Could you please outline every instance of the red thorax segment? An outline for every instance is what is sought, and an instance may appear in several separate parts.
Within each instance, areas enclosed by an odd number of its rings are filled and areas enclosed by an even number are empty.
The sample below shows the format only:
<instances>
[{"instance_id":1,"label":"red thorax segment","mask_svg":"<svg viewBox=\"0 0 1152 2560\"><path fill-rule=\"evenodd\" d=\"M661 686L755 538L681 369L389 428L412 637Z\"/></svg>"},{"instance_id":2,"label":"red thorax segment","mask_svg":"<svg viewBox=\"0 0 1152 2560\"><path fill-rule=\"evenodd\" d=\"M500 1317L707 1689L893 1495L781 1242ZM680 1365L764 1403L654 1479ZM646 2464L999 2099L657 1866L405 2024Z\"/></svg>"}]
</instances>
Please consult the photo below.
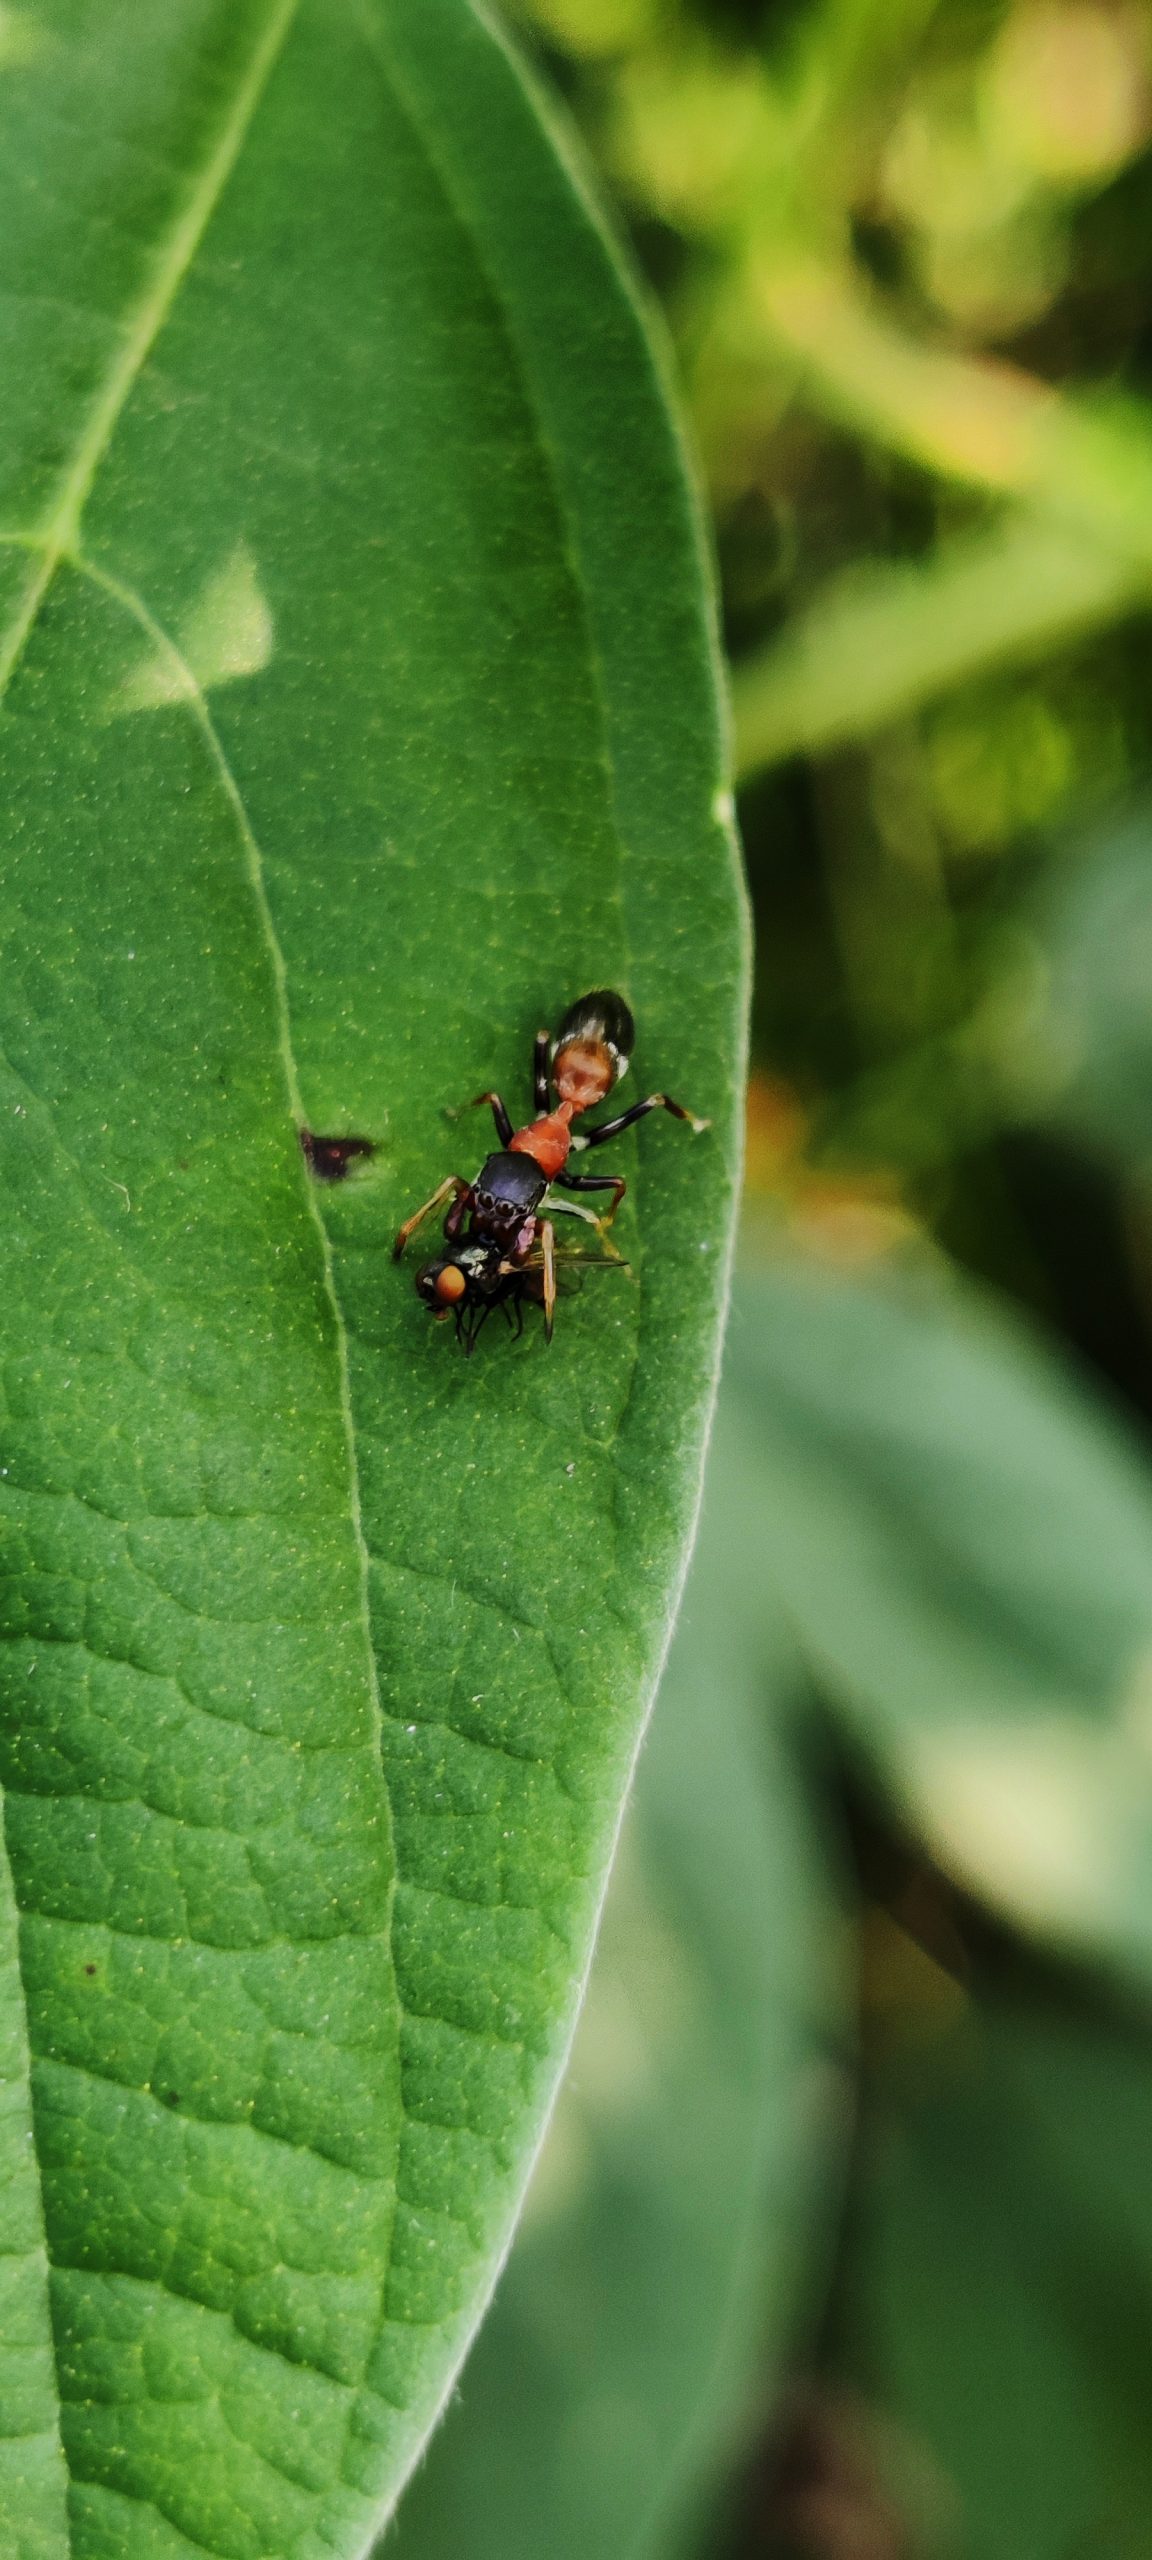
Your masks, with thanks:
<instances>
[{"instance_id":1,"label":"red thorax segment","mask_svg":"<svg viewBox=\"0 0 1152 2560\"><path fill-rule=\"evenodd\" d=\"M550 1181L563 1171L569 1155L571 1142L569 1123L575 1106L562 1101L555 1112L542 1115L514 1134L510 1143L511 1151L525 1153L533 1158L546 1178Z\"/></svg>"}]
</instances>

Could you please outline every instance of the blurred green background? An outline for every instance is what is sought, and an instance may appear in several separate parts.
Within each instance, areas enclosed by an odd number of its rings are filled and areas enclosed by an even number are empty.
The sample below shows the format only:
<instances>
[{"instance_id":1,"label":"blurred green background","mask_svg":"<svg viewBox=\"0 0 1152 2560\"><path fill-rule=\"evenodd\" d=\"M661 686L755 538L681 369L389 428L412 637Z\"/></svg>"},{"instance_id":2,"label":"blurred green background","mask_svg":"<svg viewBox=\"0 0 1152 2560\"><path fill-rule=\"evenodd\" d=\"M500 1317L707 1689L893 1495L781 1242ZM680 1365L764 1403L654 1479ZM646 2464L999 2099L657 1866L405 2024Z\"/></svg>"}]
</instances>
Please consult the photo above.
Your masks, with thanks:
<instances>
[{"instance_id":1,"label":"blurred green background","mask_svg":"<svg viewBox=\"0 0 1152 2560\"><path fill-rule=\"evenodd\" d=\"M493 2315L386 2547L407 2560L1152 2560L1152 87L1152 7L1114 0L517 0L517 33L578 124L600 188L660 307L715 539L757 949L745 1242L700 1547L638 1783L571 2074Z\"/></svg>"},{"instance_id":2,"label":"blurred green background","mask_svg":"<svg viewBox=\"0 0 1152 2560\"><path fill-rule=\"evenodd\" d=\"M1069 1137L1068 1042L1044 1038L1045 966L1033 901L1146 778L1150 734L1147 633L1152 590L1152 154L1152 19L1147 8L1092 0L829 0L521 0L520 19L575 113L606 193L661 304L712 520L735 697L740 811L759 937L750 1180L859 1254L896 1218L923 1226L969 1267L1038 1307L1138 1396L1147 1376L1138 1320L1145 1266L1130 1234L1130 1202Z\"/></svg>"}]
</instances>

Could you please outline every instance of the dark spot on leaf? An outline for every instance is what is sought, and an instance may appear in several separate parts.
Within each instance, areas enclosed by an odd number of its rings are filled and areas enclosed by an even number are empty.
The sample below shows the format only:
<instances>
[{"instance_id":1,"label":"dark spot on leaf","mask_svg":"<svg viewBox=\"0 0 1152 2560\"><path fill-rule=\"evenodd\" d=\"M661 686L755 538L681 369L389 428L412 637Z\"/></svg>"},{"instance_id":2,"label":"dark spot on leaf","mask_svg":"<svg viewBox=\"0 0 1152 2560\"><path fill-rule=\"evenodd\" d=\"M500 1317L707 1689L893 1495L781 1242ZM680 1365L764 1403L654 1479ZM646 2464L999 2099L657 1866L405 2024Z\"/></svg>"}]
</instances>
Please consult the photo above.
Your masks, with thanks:
<instances>
[{"instance_id":1,"label":"dark spot on leaf","mask_svg":"<svg viewBox=\"0 0 1152 2560\"><path fill-rule=\"evenodd\" d=\"M180 2104L179 2093L171 2090L165 2093L165 2102L170 2106L176 2106Z\"/></svg>"},{"instance_id":2,"label":"dark spot on leaf","mask_svg":"<svg viewBox=\"0 0 1152 2560\"><path fill-rule=\"evenodd\" d=\"M312 1172L318 1180L333 1182L345 1180L353 1159L364 1157L369 1158L376 1152L375 1142L361 1136L320 1136L302 1128L299 1133L302 1150Z\"/></svg>"},{"instance_id":3,"label":"dark spot on leaf","mask_svg":"<svg viewBox=\"0 0 1152 2560\"><path fill-rule=\"evenodd\" d=\"M87 1963L84 1968L85 1974L89 1976L95 1976L98 1967L93 1963Z\"/></svg>"}]
</instances>

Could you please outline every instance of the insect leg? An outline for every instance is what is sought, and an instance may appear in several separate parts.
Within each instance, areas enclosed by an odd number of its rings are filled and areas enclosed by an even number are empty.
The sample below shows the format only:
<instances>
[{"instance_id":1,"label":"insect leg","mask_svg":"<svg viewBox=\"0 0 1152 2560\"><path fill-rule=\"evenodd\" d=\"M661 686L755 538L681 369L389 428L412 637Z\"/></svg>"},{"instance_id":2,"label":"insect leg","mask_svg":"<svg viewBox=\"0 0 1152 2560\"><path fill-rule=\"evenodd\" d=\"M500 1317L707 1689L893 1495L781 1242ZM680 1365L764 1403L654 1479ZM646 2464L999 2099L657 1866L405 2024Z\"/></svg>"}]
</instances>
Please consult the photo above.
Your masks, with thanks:
<instances>
[{"instance_id":1,"label":"insect leg","mask_svg":"<svg viewBox=\"0 0 1152 2560\"><path fill-rule=\"evenodd\" d=\"M567 1189L585 1192L610 1190L615 1194L612 1204L603 1220L597 1222L602 1233L613 1221L627 1189L626 1178L617 1176L575 1175L564 1172L554 1178Z\"/></svg>"},{"instance_id":2,"label":"insect leg","mask_svg":"<svg viewBox=\"0 0 1152 2560\"><path fill-rule=\"evenodd\" d=\"M553 1256L554 1264L557 1270L564 1264L576 1272L592 1268L608 1268L621 1272L631 1272L632 1265L609 1243L607 1250L602 1254L586 1253L575 1248L555 1247ZM525 1268L529 1272L534 1271L536 1266L530 1262Z\"/></svg>"},{"instance_id":3,"label":"insect leg","mask_svg":"<svg viewBox=\"0 0 1152 2560\"><path fill-rule=\"evenodd\" d=\"M492 1302L477 1307L471 1307L467 1311L462 1331L458 1335L458 1339L462 1339L466 1357L471 1357L480 1331L488 1319L492 1311Z\"/></svg>"},{"instance_id":4,"label":"insect leg","mask_svg":"<svg viewBox=\"0 0 1152 2560\"><path fill-rule=\"evenodd\" d=\"M577 1203L552 1198L550 1192L546 1202L547 1213L573 1216L599 1229L601 1222L592 1210L584 1207Z\"/></svg>"},{"instance_id":5,"label":"insect leg","mask_svg":"<svg viewBox=\"0 0 1152 2560\"><path fill-rule=\"evenodd\" d=\"M426 1202L400 1227L393 1248L393 1259L400 1260L410 1238L429 1216L433 1215L445 1200L454 1194L456 1206L471 1189L471 1185L461 1177L454 1175L446 1178Z\"/></svg>"},{"instance_id":6,"label":"insect leg","mask_svg":"<svg viewBox=\"0 0 1152 2560\"><path fill-rule=\"evenodd\" d=\"M546 1341L552 1341L556 1292L554 1248L554 1232L550 1222L544 1219L540 1230L542 1254L544 1327Z\"/></svg>"},{"instance_id":7,"label":"insect leg","mask_svg":"<svg viewBox=\"0 0 1152 2560\"><path fill-rule=\"evenodd\" d=\"M500 1094L494 1091L486 1091L473 1098L472 1108L487 1104L491 1106L498 1135L505 1147L509 1146L514 1133L511 1118Z\"/></svg>"},{"instance_id":8,"label":"insect leg","mask_svg":"<svg viewBox=\"0 0 1152 2560\"><path fill-rule=\"evenodd\" d=\"M601 1241L606 1243L605 1230L606 1222L589 1209L574 1201L564 1201L549 1195L545 1204L549 1215L570 1215L591 1225ZM608 1258L618 1259L617 1249L608 1243Z\"/></svg>"},{"instance_id":9,"label":"insect leg","mask_svg":"<svg viewBox=\"0 0 1152 2560\"><path fill-rule=\"evenodd\" d=\"M658 1092L638 1102L613 1119L584 1132L585 1146L593 1147L618 1134L654 1109L660 1108L689 1123L696 1134L700 1134L711 1125L709 1121L698 1117L667 1095Z\"/></svg>"}]
</instances>

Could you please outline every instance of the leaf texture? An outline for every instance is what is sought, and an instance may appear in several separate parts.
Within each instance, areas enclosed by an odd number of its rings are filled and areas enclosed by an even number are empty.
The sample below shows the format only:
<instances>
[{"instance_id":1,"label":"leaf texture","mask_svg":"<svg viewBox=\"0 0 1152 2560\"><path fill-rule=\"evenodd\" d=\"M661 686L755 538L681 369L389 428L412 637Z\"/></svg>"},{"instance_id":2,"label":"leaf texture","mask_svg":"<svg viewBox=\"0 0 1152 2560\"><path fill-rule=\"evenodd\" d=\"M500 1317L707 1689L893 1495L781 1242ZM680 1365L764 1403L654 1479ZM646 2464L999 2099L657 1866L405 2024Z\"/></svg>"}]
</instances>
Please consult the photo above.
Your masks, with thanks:
<instances>
[{"instance_id":1,"label":"leaf texture","mask_svg":"<svg viewBox=\"0 0 1152 2560\"><path fill-rule=\"evenodd\" d=\"M613 257L497 36L462 0L185 0L54 0L0 70L0 564L3 798L3 1689L0 1746L12 1904L4 2056L4 2272L20 2354L0 2374L2 2560L310 2560L367 2549L441 2402L492 2281L566 2050L627 1777L682 1571L714 1374L735 1157L744 957L695 524L656 369ZM462 1361L388 1259L395 1226L448 1170L474 1171L486 1139L446 1114L495 1079L523 1118L530 1037L588 984L622 983L641 1024L637 1071L713 1117L704 1141L658 1115L613 1154L632 1182L620 1230L631 1272L589 1274L547 1352L537 1329ZM369 1137L374 1158L341 1188L312 1184L297 1141L302 1126Z\"/></svg>"}]
</instances>

